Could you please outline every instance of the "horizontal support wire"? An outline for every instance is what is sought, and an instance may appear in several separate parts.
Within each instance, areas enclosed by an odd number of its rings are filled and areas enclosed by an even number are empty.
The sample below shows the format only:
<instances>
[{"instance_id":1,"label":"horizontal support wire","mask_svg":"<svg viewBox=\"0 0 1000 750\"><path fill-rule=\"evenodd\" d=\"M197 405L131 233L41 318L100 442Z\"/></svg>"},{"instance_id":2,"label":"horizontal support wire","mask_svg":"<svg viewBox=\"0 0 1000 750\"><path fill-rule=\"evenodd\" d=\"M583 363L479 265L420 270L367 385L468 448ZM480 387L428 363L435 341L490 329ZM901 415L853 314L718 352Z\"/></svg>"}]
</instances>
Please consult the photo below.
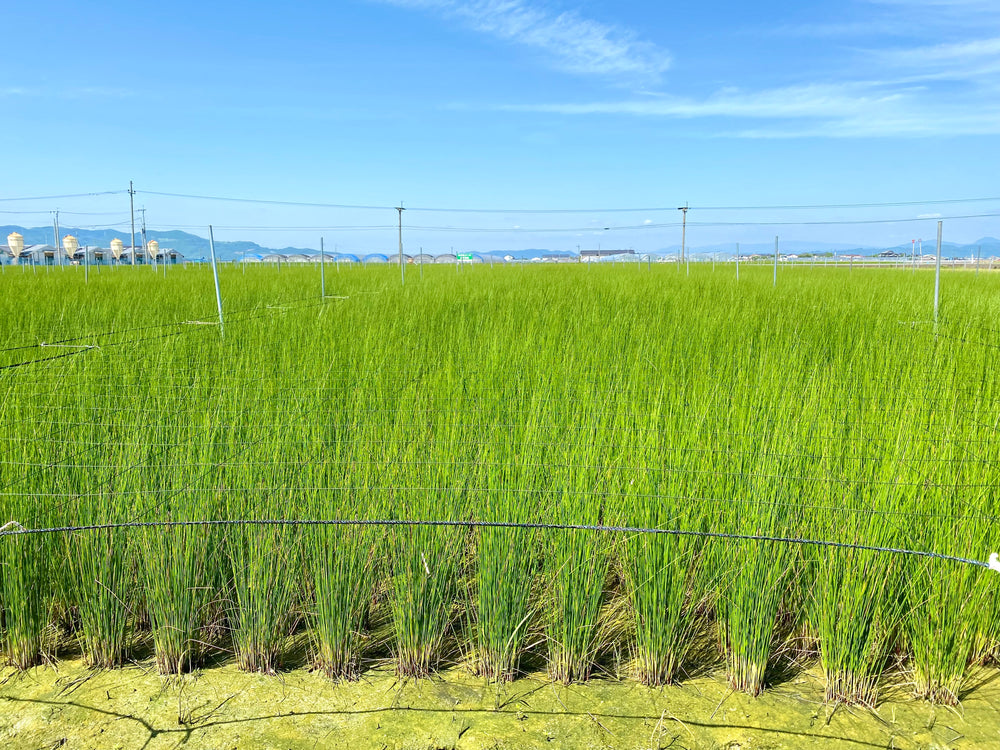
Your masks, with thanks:
<instances>
[{"instance_id":1,"label":"horizontal support wire","mask_svg":"<svg viewBox=\"0 0 1000 750\"><path fill-rule=\"evenodd\" d=\"M876 456L877 444L873 444L873 455L847 456L826 453L763 451L752 448L739 450L731 448L685 447L682 454L701 455L724 455L731 458L747 456L763 459L842 463L879 461L880 465L884 464L884 455ZM382 446L402 440L408 445L427 436L419 432L389 439L383 437L358 437L330 439L314 438L281 439L282 445L290 447L323 447L357 445ZM138 425L91 422L32 421L19 424L52 427L52 434L59 434L60 429L87 427L102 428L114 427L116 431L126 431L130 437L142 436L147 429L157 429L161 423ZM976 465L993 466L997 461L987 458L953 457L915 457L894 457L894 465L906 467L913 465ZM967 439L944 442L916 442L916 447L957 448L967 449L971 447L1000 446L1000 441ZM150 447L232 447L234 440L199 441L195 444L190 441L144 441L142 445ZM463 436L461 443L462 448L491 447L497 445L495 436L479 439L472 436ZM544 441L519 441L518 447L523 449L540 448L564 448L566 443L558 440ZM276 425L247 423L223 425L235 433L235 438L241 439L243 431L265 429ZM0 435L0 444L39 444L38 436ZM115 440L86 440L76 434L71 441L76 445L103 446L115 444ZM179 427L198 433L206 428L204 423L191 423ZM832 436L825 438L809 438L817 443L823 440L837 441L845 438ZM0 465L25 465L17 460L0 460ZM700 442L710 442L713 436L705 436ZM629 442L618 442L618 446L631 447ZM289 425L284 425L290 430L302 430ZM426 429L428 425L417 425L413 427ZM637 470L651 467L629 467ZM64 441L52 440L55 445ZM674 437L675 433L663 433Z\"/></svg>"},{"instance_id":2,"label":"horizontal support wire","mask_svg":"<svg viewBox=\"0 0 1000 750\"><path fill-rule=\"evenodd\" d=\"M283 493L392 492L434 492L478 495L494 493L499 494L581 496L637 500L677 500L710 504L732 508L744 505L751 505L767 507L878 515L890 518L935 518L959 521L972 520L1000 523L1000 517L982 513L951 514L880 510L864 507L819 505L777 501L758 498L725 498L659 493L624 493L617 491L576 490L567 488L535 488L444 486L375 486L365 485L313 486L195 487L191 482L181 487L169 487L158 489L134 489L121 490L126 494L145 497L166 494L171 496L238 493L243 495ZM0 497L28 497L63 501L56 509L60 509L72 501L105 497L115 491L109 488L108 492L94 492L76 493L0 492ZM221 463L212 467L222 468Z\"/></svg>"},{"instance_id":3,"label":"horizontal support wire","mask_svg":"<svg viewBox=\"0 0 1000 750\"><path fill-rule=\"evenodd\" d=\"M1000 478L986 483L879 480L863 477L816 476L719 469L702 469L667 466L657 467L621 465L581 465L557 463L520 463L488 462L473 458L466 460L437 460L393 459L390 465L413 467L447 467L486 466L497 469L540 469L594 471L604 474L635 472L752 479L779 480L789 482L800 482L889 487L920 487L930 490L942 489L961 490L997 488L1000 484ZM239 462L240 465L264 469L275 467L295 467L312 469L353 466L377 467L386 466L388 462L345 457L338 459L328 459L301 461L268 460L262 463ZM116 469L118 463L92 464L81 463L23 462L12 460L0 460L0 466L13 466L71 472L75 470L91 472L97 469ZM170 461L169 469L216 467L223 468L228 464L216 462L184 462ZM947 463L994 465L992 461L951 459ZM151 463L146 468L164 470L162 465ZM925 464L930 462L917 459L908 459L915 463ZM761 459L772 457L764 453Z\"/></svg>"},{"instance_id":4,"label":"horizontal support wire","mask_svg":"<svg viewBox=\"0 0 1000 750\"><path fill-rule=\"evenodd\" d=\"M12 536L26 534L53 534L140 528L158 528L230 526L354 526L421 527L508 529L522 529L683 536L739 541L766 542L885 553L948 561L988 569L991 565L985 561L928 551L802 538L688 530L590 524L562 524L521 522L386 519L208 519L188 521L140 521L72 526L30 528L13 521L0 528L0 536Z\"/></svg>"}]
</instances>

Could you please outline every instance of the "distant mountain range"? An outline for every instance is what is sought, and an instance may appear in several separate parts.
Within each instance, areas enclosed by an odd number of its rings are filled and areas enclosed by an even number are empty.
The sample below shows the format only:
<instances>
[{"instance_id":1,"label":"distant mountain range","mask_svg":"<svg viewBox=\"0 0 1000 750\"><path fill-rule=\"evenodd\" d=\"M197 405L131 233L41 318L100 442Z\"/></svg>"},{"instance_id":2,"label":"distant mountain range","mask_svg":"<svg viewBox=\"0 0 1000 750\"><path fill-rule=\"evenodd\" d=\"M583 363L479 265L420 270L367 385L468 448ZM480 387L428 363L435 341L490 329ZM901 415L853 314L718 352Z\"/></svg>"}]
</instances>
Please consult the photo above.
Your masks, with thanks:
<instances>
[{"instance_id":1,"label":"distant mountain range","mask_svg":"<svg viewBox=\"0 0 1000 750\"><path fill-rule=\"evenodd\" d=\"M779 240L779 254L811 254L834 253L842 255L855 254L868 256L887 251L891 251L909 256L911 252L911 244L907 243L889 247L869 246L789 240ZM984 237L973 243L966 244L942 242L942 256L949 258L987 257L1000 256L1000 240L992 237ZM710 256L716 253L724 257L736 254L736 243L727 243L713 246L689 247L688 251L693 256ZM772 255L775 247L773 243L741 243L739 249L740 255L759 254ZM934 240L924 240L922 254L934 254L936 249ZM675 255L680 253L680 244L656 251L662 255Z\"/></svg>"},{"instance_id":2,"label":"distant mountain range","mask_svg":"<svg viewBox=\"0 0 1000 750\"><path fill-rule=\"evenodd\" d=\"M865 246L831 243L788 240L780 240L779 252L783 254L826 253L872 255L889 250L907 255L912 251L910 243L889 247ZM210 254L208 239L189 233L175 230L171 231L147 231L147 240L158 240L162 247L176 250L189 259L203 258ZM245 253L260 254L275 253L317 253L318 249L293 247L270 248L251 241L215 241L216 251L220 259L232 260L240 258ZM1000 256L1000 239L985 236L972 244L942 243L942 256L950 258L973 258L978 252L982 258ZM118 238L130 244L130 234L108 229L96 230L62 227L60 232L76 236L81 245L109 247L112 239ZM0 243L5 243L7 234L16 231L23 235L25 244L53 244L53 227L26 228L18 226L0 226ZM507 255L520 259L529 259L545 255L576 256L575 252L535 248L516 250L500 250L484 253L500 257ZM736 249L735 242L716 245L689 247L688 251L693 258L703 258L717 254L722 257L735 255ZM740 255L773 253L773 243L740 243ZM653 251L653 255L676 255L680 253L680 245L673 245ZM933 254L935 250L934 240L924 240L923 254Z\"/></svg>"},{"instance_id":3,"label":"distant mountain range","mask_svg":"<svg viewBox=\"0 0 1000 750\"><path fill-rule=\"evenodd\" d=\"M195 259L209 256L210 250L208 239L182 231L147 231L147 240L157 240L163 248L170 248L190 259ZM277 249L268 248L251 241L222 241L216 240L215 247L219 259L235 259L241 257L243 253L254 253L265 254L275 252L286 254L299 253L312 253L318 251L307 248L288 247ZM60 231L63 235L70 234L77 238L81 245L109 247L112 239L117 238L122 239L127 247L131 242L131 233L111 230L89 230L61 226ZM27 228L16 226L0 226L0 244L5 244L7 235L12 232L19 232L24 238L25 245L38 244L53 244L53 227L35 228ZM137 233L136 244L141 244Z\"/></svg>"}]
</instances>

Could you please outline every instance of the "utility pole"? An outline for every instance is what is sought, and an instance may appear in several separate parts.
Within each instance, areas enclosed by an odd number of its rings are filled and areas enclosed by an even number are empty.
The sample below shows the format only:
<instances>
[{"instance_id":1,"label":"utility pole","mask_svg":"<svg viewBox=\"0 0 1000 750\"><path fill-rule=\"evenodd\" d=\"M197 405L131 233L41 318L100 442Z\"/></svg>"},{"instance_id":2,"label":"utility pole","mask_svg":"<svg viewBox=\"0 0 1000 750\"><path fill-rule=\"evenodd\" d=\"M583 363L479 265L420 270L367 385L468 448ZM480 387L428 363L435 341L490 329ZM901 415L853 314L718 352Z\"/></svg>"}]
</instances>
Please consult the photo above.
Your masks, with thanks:
<instances>
[{"instance_id":1,"label":"utility pole","mask_svg":"<svg viewBox=\"0 0 1000 750\"><path fill-rule=\"evenodd\" d=\"M398 215L398 227L399 249L399 259L401 270L401 285L405 285L405 267L403 257L402 223L402 214L405 209L401 202L400 206L396 208Z\"/></svg>"},{"instance_id":2,"label":"utility pole","mask_svg":"<svg viewBox=\"0 0 1000 750\"><path fill-rule=\"evenodd\" d=\"M135 192L133 187L133 183L130 179L130 185L129 189L130 201L131 227L131 262L133 266L136 264L135 242L135 233L134 196Z\"/></svg>"},{"instance_id":3,"label":"utility pole","mask_svg":"<svg viewBox=\"0 0 1000 750\"><path fill-rule=\"evenodd\" d=\"M58 216L59 212L57 209L54 213L54 235L55 239L54 243L55 251L54 256L59 257L60 244ZM60 265L63 265L61 261Z\"/></svg>"},{"instance_id":4,"label":"utility pole","mask_svg":"<svg viewBox=\"0 0 1000 750\"><path fill-rule=\"evenodd\" d=\"M680 263L686 263L686 216L688 209L687 202L684 207L679 207L678 210L682 211L682 243L681 248Z\"/></svg>"},{"instance_id":5,"label":"utility pole","mask_svg":"<svg viewBox=\"0 0 1000 750\"><path fill-rule=\"evenodd\" d=\"M156 268L156 261L155 257L151 259L149 258L146 232L145 211L145 207L140 208L141 218L141 239L144 256L150 264L155 274Z\"/></svg>"}]
</instances>

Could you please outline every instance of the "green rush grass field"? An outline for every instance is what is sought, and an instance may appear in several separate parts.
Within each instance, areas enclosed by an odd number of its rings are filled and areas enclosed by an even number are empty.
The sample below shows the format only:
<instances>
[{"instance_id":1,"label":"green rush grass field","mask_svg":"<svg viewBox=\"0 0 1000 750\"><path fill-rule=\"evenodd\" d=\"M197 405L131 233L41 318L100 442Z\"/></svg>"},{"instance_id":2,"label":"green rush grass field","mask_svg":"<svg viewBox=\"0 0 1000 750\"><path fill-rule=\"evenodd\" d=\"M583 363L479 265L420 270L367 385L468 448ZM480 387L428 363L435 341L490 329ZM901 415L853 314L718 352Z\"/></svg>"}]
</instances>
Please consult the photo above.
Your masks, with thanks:
<instances>
[{"instance_id":1,"label":"green rush grass field","mask_svg":"<svg viewBox=\"0 0 1000 750\"><path fill-rule=\"evenodd\" d=\"M219 335L210 269L204 267L100 270L25 271L8 267L0 285L0 520L31 528L129 522L229 519L381 519L593 524L798 538L934 552L983 560L1000 548L997 506L1000 475L1000 277L945 272L940 325L931 322L933 275L926 271L781 268L775 290L769 268L693 265L689 277L674 266L409 268L405 287L393 267L327 269L324 301L316 266L223 268L225 337ZM530 671L567 684L606 675L658 687L709 672L753 696L811 664L821 664L827 701L875 705L888 687L937 703L955 704L974 688L970 674L1000 654L1000 573L950 561L864 550L703 537L572 530L401 526L188 526L0 536L0 594L3 657L21 671L72 653L103 669L147 658L165 675L231 661L243 670L268 674L308 664L333 680L351 680L379 663L418 678L458 664L484 680L504 682Z\"/></svg>"}]
</instances>

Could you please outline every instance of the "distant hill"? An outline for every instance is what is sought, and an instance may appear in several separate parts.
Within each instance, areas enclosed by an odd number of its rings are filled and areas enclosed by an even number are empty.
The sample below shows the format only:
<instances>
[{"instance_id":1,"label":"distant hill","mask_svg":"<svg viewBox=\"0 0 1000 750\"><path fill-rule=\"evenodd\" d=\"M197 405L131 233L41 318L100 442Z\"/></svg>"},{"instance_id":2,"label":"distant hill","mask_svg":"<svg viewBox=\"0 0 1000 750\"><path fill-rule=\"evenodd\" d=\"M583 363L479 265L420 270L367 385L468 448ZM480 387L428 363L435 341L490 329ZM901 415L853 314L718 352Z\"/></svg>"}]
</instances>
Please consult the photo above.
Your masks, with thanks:
<instances>
[{"instance_id":1,"label":"distant hill","mask_svg":"<svg viewBox=\"0 0 1000 750\"><path fill-rule=\"evenodd\" d=\"M157 240L162 247L175 250L191 259L210 256L210 248L208 239L182 231L157 231L149 230L147 234L147 240ZM318 249L289 247L274 249L265 247L250 241L216 241L215 245L218 258L230 260L238 258L244 253L255 253L264 254L275 252L288 254L318 252ZM91 230L68 227L60 227L61 235L71 234L77 238L82 245L91 245L109 247L113 238L120 238L128 246L131 241L131 233L107 229L99 230ZM38 244L53 244L53 227L35 228L26 228L18 226L0 226L0 244L5 244L7 235L12 232L19 232L24 237L25 245ZM138 233L136 239L137 245L141 243Z\"/></svg>"},{"instance_id":2,"label":"distant hill","mask_svg":"<svg viewBox=\"0 0 1000 750\"><path fill-rule=\"evenodd\" d=\"M911 251L910 242L892 247L860 246L839 243L781 240L778 247L782 254L827 253L874 255L888 249L908 256ZM151 231L147 232L147 240L157 240L162 247L176 250L189 259L208 258L210 251L208 239L183 231ZM270 248L251 241L215 241L216 251L221 260L236 260L246 253L262 255L275 252L285 254L318 252L318 248L285 247L281 248ZM1000 238L985 237L968 244L942 242L942 256L950 258L974 258L978 252L982 258L1000 256ZM91 230L68 227L60 227L61 233L75 235L81 244L109 247L112 239L119 238L127 245L131 242L130 232L109 229ZM5 243L7 234L15 231L22 234L26 245L37 244L53 244L53 227L28 228L8 225L0 227L0 244ZM575 257L577 253L571 251L529 248L517 250L496 250L479 254L500 257L508 255L518 259L528 259L550 255ZM722 257L730 257L736 253L736 243L724 243L714 245L687 247L692 258L704 258L716 254ZM740 243L740 254L773 254L773 243ZM680 245L673 245L653 251L652 255L673 256L680 254ZM935 249L934 239L924 239L923 254L932 254Z\"/></svg>"}]
</instances>

